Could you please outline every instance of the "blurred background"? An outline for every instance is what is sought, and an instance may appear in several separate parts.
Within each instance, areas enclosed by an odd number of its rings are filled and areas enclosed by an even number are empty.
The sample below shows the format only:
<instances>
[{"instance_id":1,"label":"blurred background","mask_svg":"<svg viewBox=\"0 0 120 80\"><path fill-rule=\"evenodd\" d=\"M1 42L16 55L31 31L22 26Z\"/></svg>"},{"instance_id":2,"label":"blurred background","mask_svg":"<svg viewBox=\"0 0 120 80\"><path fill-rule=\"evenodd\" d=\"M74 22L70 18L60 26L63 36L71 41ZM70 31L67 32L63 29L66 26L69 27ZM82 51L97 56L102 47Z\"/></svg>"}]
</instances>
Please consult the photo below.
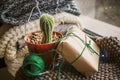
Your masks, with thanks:
<instances>
[{"instance_id":1,"label":"blurred background","mask_svg":"<svg viewBox=\"0 0 120 80\"><path fill-rule=\"evenodd\" d=\"M97 0L96 3L96 16L94 16L98 19L111 24L115 25L120 27L120 0Z\"/></svg>"},{"instance_id":2,"label":"blurred background","mask_svg":"<svg viewBox=\"0 0 120 80\"><path fill-rule=\"evenodd\" d=\"M113 25L118 26L120 27L120 0L75 0L76 3L80 10L82 14L90 17L95 18L102 21L106 22Z\"/></svg>"}]
</instances>

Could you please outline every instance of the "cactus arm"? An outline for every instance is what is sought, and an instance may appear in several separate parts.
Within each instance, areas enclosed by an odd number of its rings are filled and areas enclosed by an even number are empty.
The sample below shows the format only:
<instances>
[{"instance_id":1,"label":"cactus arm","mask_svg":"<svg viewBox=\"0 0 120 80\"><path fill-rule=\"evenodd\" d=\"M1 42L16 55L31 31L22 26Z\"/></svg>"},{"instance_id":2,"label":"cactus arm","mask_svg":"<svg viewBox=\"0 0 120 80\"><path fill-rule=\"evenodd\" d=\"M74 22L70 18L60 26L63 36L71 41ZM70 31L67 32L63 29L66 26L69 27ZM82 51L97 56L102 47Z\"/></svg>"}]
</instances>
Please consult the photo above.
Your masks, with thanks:
<instances>
[{"instance_id":1,"label":"cactus arm","mask_svg":"<svg viewBox=\"0 0 120 80\"><path fill-rule=\"evenodd\" d=\"M47 43L52 42L52 37L54 24L54 20L53 17L47 14L46 14L42 15L42 17L40 19L40 25L41 31L43 35L43 38L42 43Z\"/></svg>"}]
</instances>

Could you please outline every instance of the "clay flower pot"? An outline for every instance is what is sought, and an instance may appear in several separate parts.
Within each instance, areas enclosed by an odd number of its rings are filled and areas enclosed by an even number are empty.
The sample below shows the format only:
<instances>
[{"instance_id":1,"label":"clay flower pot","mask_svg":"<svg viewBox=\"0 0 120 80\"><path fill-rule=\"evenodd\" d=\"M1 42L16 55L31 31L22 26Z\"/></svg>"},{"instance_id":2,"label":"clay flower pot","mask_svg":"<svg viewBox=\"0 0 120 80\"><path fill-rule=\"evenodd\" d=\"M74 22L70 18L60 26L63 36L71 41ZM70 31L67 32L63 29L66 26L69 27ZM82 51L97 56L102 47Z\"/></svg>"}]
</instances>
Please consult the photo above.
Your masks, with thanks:
<instances>
[{"instance_id":1,"label":"clay flower pot","mask_svg":"<svg viewBox=\"0 0 120 80\"><path fill-rule=\"evenodd\" d=\"M37 32L33 32L25 35L24 39L26 44L28 47L29 51L33 53L37 53L40 54L44 61L46 66L50 65L53 60L53 56L55 56L55 53L49 53L48 51L52 49L55 45L56 42L47 43L39 44L34 44L30 42L27 41L27 39L31 37L33 33L37 33L41 31L35 31ZM58 36L62 36L62 34L58 32L55 32L54 30L53 34L56 34Z\"/></svg>"}]
</instances>

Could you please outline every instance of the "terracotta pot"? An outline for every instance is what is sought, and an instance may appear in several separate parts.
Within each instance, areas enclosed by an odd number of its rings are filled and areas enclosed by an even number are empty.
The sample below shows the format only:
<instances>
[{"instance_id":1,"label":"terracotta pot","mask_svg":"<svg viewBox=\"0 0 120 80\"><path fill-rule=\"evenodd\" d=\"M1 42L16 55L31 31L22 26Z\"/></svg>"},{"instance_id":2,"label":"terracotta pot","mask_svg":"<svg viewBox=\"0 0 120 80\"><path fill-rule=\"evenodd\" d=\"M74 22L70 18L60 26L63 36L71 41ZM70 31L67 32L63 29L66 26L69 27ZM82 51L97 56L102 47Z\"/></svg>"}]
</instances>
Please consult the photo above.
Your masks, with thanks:
<instances>
[{"instance_id":1,"label":"terracotta pot","mask_svg":"<svg viewBox=\"0 0 120 80\"><path fill-rule=\"evenodd\" d=\"M27 41L27 39L31 36L32 36L33 33L37 33L40 31L35 31L37 32L33 32L25 35L24 39L26 44L27 45L30 52L35 53L41 54L41 56L43 59L45 63L45 66L49 66L53 60L53 56L55 56L55 53L49 53L48 51L54 47L56 42L47 43L43 44L32 44L32 43ZM55 32L54 30L53 34L55 34L59 36L62 36L62 34L58 32Z\"/></svg>"}]
</instances>

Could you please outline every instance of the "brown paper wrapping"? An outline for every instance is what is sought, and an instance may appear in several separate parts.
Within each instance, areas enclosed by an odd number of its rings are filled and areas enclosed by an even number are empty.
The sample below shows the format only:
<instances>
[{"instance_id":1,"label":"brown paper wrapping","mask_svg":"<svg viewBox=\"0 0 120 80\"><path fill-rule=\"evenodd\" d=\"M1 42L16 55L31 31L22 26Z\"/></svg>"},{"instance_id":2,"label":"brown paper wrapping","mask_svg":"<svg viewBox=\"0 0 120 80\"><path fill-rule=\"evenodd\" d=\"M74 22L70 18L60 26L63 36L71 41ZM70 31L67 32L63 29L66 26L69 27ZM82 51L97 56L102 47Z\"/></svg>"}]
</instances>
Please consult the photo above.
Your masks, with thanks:
<instances>
[{"instance_id":1,"label":"brown paper wrapping","mask_svg":"<svg viewBox=\"0 0 120 80\"><path fill-rule=\"evenodd\" d=\"M99 60L99 56L98 55L94 53L94 54L87 48L86 48L80 58L71 65L75 68L75 69L83 74L83 75L88 76L92 75L93 74L97 71L98 71ZM57 50L61 52L62 56L70 63L74 60L80 55L82 51L85 46L79 39L73 36L70 36L60 42L57 48ZM72 27L72 28L67 31L70 32L71 32L75 34L81 38L81 39L85 40L85 35L82 31L75 27ZM87 38L87 43L90 39L91 43L91 47L99 54L99 49L95 43L88 37Z\"/></svg>"}]
</instances>

